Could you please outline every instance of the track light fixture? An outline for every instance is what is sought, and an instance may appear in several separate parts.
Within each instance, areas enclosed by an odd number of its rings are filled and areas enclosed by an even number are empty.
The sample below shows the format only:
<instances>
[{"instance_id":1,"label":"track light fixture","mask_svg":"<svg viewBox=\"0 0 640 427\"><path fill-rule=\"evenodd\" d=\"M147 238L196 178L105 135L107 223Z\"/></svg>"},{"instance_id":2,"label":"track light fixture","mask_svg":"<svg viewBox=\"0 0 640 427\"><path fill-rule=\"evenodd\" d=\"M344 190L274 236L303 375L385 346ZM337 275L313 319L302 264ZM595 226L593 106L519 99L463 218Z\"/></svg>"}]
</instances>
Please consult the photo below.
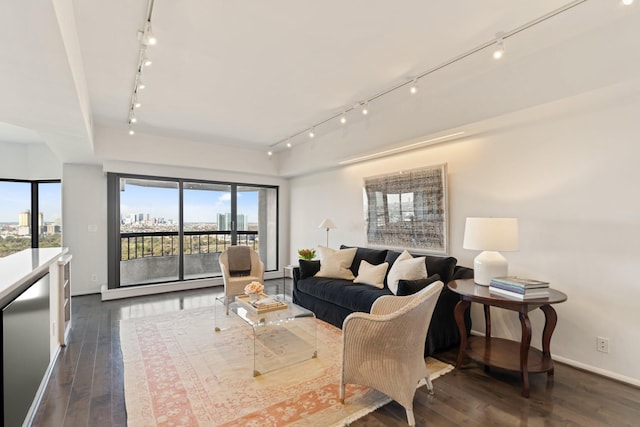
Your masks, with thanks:
<instances>
[{"instance_id":1,"label":"track light fixture","mask_svg":"<svg viewBox=\"0 0 640 427\"><path fill-rule=\"evenodd\" d=\"M634 0L622 0L622 3L625 5L630 5L632 4Z\"/></svg>"},{"instance_id":2,"label":"track light fixture","mask_svg":"<svg viewBox=\"0 0 640 427\"><path fill-rule=\"evenodd\" d=\"M361 111L363 115L368 115L368 101L365 101L362 105L362 109Z\"/></svg>"},{"instance_id":3,"label":"track light fixture","mask_svg":"<svg viewBox=\"0 0 640 427\"><path fill-rule=\"evenodd\" d=\"M346 112L343 112L340 118L341 125L342 124L346 124L347 121Z\"/></svg>"},{"instance_id":4,"label":"track light fixture","mask_svg":"<svg viewBox=\"0 0 640 427\"><path fill-rule=\"evenodd\" d=\"M501 59L503 56L505 51L504 44L504 33L500 32L496 34L496 45L495 49L493 53L493 58L496 59Z\"/></svg>"},{"instance_id":5,"label":"track light fixture","mask_svg":"<svg viewBox=\"0 0 640 427\"><path fill-rule=\"evenodd\" d=\"M315 126L313 127L309 130L309 138L313 139L315 136Z\"/></svg>"},{"instance_id":6,"label":"track light fixture","mask_svg":"<svg viewBox=\"0 0 640 427\"><path fill-rule=\"evenodd\" d=\"M147 21L145 24L143 40L144 45L149 45L153 46L157 44L157 39L155 35L153 33L151 27L151 22Z\"/></svg>"},{"instance_id":7,"label":"track light fixture","mask_svg":"<svg viewBox=\"0 0 640 427\"><path fill-rule=\"evenodd\" d=\"M270 158L273 154L273 151L269 150L267 153Z\"/></svg>"},{"instance_id":8,"label":"track light fixture","mask_svg":"<svg viewBox=\"0 0 640 427\"><path fill-rule=\"evenodd\" d=\"M130 127L128 132L130 136L131 135L135 135L135 133L134 129Z\"/></svg>"},{"instance_id":9,"label":"track light fixture","mask_svg":"<svg viewBox=\"0 0 640 427\"><path fill-rule=\"evenodd\" d=\"M287 145L286 143L287 148L291 148L292 147L291 138L289 137L287 141Z\"/></svg>"},{"instance_id":10,"label":"track light fixture","mask_svg":"<svg viewBox=\"0 0 640 427\"><path fill-rule=\"evenodd\" d=\"M412 94L416 94L418 91L418 79L417 77L413 79L410 89L410 93Z\"/></svg>"}]
</instances>

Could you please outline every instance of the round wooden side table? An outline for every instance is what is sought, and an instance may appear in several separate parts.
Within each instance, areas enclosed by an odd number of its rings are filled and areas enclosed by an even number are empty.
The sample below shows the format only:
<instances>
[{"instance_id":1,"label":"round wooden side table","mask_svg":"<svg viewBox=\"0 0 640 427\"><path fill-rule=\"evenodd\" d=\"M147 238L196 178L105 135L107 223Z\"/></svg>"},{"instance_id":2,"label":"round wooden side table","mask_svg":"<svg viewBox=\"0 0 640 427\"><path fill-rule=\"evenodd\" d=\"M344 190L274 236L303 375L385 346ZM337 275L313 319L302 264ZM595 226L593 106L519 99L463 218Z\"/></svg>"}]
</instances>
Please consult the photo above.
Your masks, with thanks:
<instances>
[{"instance_id":1,"label":"round wooden side table","mask_svg":"<svg viewBox=\"0 0 640 427\"><path fill-rule=\"evenodd\" d=\"M456 368L460 367L465 354L473 360L486 366L512 371L520 372L523 385L522 395L528 398L530 392L529 373L545 373L553 376L554 369L550 351L550 341L557 322L557 314L551 305L567 301L567 295L554 289L549 289L549 296L545 298L518 300L490 292L489 287L475 284L472 278L448 282L448 288L461 296L459 301L454 310L455 319L460 332L460 346L456 363ZM491 306L518 312L522 330L521 342L500 338L491 337L491 327L490 310ZM474 336L467 337L464 319L465 311L469 309L471 302L483 304L485 319L485 337ZM531 325L528 313L538 308L542 309L545 316L545 324L542 336L542 351L530 347L531 337Z\"/></svg>"}]
</instances>

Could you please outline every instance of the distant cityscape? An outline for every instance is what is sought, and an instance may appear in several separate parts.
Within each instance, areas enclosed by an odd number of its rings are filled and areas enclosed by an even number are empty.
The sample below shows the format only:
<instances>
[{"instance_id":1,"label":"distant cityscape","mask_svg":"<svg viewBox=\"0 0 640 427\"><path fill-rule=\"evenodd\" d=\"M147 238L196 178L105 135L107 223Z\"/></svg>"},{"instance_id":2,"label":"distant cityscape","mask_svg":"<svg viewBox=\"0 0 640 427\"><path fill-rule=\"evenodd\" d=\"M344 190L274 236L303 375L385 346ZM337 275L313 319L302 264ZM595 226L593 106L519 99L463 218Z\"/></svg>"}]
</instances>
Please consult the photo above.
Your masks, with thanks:
<instances>
[{"instance_id":1,"label":"distant cityscape","mask_svg":"<svg viewBox=\"0 0 640 427\"><path fill-rule=\"evenodd\" d=\"M18 222L0 223L0 237L4 238L11 237L28 237L32 235L31 218L31 214L30 210L25 210L19 213ZM39 213L38 218L38 223L39 235L52 235L61 233L60 219L50 222L45 222L43 213Z\"/></svg>"},{"instance_id":2,"label":"distant cityscape","mask_svg":"<svg viewBox=\"0 0 640 427\"><path fill-rule=\"evenodd\" d=\"M150 213L138 213L136 214L130 214L121 218L121 232L134 232L167 231L177 230L178 226L178 221L171 219L151 217ZM185 230L190 231L216 231L220 230L224 231L232 229L232 217L230 213L216 213L217 222L213 223L200 222L198 223L185 223ZM249 223L247 214L237 214L237 231L258 231L258 223Z\"/></svg>"}]
</instances>

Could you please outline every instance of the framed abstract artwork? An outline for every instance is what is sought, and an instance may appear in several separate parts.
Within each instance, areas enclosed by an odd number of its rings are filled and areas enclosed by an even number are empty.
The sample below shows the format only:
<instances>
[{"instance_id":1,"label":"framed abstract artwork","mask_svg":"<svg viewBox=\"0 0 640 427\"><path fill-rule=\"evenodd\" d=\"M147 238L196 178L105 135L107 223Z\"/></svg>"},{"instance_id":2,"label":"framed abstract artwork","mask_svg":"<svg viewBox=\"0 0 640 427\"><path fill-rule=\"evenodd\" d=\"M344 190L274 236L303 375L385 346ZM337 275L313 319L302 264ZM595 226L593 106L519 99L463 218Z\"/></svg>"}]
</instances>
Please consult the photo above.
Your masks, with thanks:
<instances>
[{"instance_id":1,"label":"framed abstract artwork","mask_svg":"<svg viewBox=\"0 0 640 427\"><path fill-rule=\"evenodd\" d=\"M411 170L365 178L363 192L367 240L368 245L402 249L412 249L427 253L446 254L448 250L448 211L447 188L447 164L442 164Z\"/></svg>"}]
</instances>

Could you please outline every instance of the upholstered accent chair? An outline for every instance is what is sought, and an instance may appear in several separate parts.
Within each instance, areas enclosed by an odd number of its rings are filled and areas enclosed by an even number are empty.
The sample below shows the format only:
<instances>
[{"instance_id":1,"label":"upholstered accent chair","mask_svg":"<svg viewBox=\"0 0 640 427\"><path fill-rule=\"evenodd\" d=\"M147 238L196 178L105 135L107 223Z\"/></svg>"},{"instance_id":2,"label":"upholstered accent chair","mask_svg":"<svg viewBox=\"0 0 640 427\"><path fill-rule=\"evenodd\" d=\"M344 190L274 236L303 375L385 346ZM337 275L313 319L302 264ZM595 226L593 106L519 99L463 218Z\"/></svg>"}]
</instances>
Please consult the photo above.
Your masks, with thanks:
<instances>
[{"instance_id":1,"label":"upholstered accent chair","mask_svg":"<svg viewBox=\"0 0 640 427\"><path fill-rule=\"evenodd\" d=\"M228 315L228 305L231 297L242 294L246 285L254 281L264 283L264 264L257 252L246 246L231 246L221 254L219 258L219 262L224 284L225 300L225 305Z\"/></svg>"},{"instance_id":2,"label":"upholstered accent chair","mask_svg":"<svg viewBox=\"0 0 640 427\"><path fill-rule=\"evenodd\" d=\"M345 384L360 384L376 389L395 400L405 408L409 426L415 425L413 410L413 399L419 382L424 379L430 393L434 393L424 358L425 339L438 297L443 287L443 282L437 281L417 293L407 296L382 296L375 301L369 313L356 312L349 315L344 321L342 339L342 360L340 390L340 399L344 404Z\"/></svg>"}]
</instances>

